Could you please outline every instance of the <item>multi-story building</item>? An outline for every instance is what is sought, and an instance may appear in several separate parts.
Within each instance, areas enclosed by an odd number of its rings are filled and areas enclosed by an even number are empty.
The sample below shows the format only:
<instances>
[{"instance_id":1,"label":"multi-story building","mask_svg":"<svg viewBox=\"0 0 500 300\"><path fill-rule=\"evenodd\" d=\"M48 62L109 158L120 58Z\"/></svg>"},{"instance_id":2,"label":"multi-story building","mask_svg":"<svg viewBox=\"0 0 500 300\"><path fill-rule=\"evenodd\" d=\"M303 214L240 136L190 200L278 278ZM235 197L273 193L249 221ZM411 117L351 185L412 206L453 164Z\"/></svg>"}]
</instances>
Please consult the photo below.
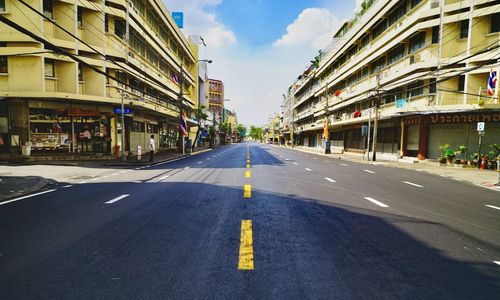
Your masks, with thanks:
<instances>
[{"instance_id":1,"label":"multi-story building","mask_svg":"<svg viewBox=\"0 0 500 300\"><path fill-rule=\"evenodd\" d=\"M230 142L234 143L238 141L238 134L237 129L238 123L236 113L225 108L224 112L224 116L225 122L229 123L229 131L226 135L226 139L229 143Z\"/></svg>"},{"instance_id":2,"label":"multi-story building","mask_svg":"<svg viewBox=\"0 0 500 300\"><path fill-rule=\"evenodd\" d=\"M499 1L477 0L406 0L402 1L378 0L365 0L351 21L344 24L334 37L330 45L320 53L314 64L300 76L285 95L284 112L288 113L284 126L294 127L299 144L311 147L324 147L324 142L321 138L325 117L329 119L330 136L332 147L337 150L362 152L366 149L368 137L363 137L361 127L371 121L371 137L373 141L374 118L378 118L375 152L395 157L435 158L441 156L437 145L448 142L453 149L461 145L467 145L469 154L478 151L477 122L486 122L486 134L482 141L486 145L499 142L500 136L500 106L497 92L492 96L487 94L487 84L491 70L497 70L500 56L500 5Z\"/></svg>"},{"instance_id":3,"label":"multi-story building","mask_svg":"<svg viewBox=\"0 0 500 300\"><path fill-rule=\"evenodd\" d=\"M223 115L224 109L224 85L222 81L214 79L208 79L209 87L209 110L212 111L215 116L216 127L223 123L224 119L224 113Z\"/></svg>"},{"instance_id":4,"label":"multi-story building","mask_svg":"<svg viewBox=\"0 0 500 300\"><path fill-rule=\"evenodd\" d=\"M265 138L270 143L275 144L279 144L280 142L281 128L280 123L281 125L281 118L279 113L274 113L273 115L269 116L268 123L265 128L266 134Z\"/></svg>"},{"instance_id":5,"label":"multi-story building","mask_svg":"<svg viewBox=\"0 0 500 300\"><path fill-rule=\"evenodd\" d=\"M4 144L0 146L1 152L15 152L20 145L30 142L34 153L89 153L112 154L121 144L121 130L125 132L125 150L135 152L138 145L147 148L150 135L154 133L158 148L176 148L178 138L180 110L188 111L197 105L197 47L188 41L178 27L161 0L101 0L79 1L47 0L24 0L26 4L13 0L1 0L2 18L0 25L0 134ZM125 128L121 126L120 109L122 97L125 104Z\"/></svg>"}]
</instances>

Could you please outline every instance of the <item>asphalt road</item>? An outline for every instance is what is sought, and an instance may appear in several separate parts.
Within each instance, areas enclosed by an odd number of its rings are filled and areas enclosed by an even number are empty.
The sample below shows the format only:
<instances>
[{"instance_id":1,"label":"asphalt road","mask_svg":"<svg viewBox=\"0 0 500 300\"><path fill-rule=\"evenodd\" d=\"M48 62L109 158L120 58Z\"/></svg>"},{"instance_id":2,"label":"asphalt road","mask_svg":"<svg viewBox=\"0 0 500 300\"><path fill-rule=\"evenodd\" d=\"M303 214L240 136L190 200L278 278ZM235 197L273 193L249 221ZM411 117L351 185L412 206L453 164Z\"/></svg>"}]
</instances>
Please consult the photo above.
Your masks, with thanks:
<instances>
[{"instance_id":1,"label":"asphalt road","mask_svg":"<svg viewBox=\"0 0 500 300\"><path fill-rule=\"evenodd\" d=\"M145 168L112 170L108 174L75 184L62 183L41 194L0 204L0 299L6 299L250 299L498 299L500 292L500 193L451 179L416 171L348 162L262 144L240 144L222 148L177 161Z\"/></svg>"}]
</instances>

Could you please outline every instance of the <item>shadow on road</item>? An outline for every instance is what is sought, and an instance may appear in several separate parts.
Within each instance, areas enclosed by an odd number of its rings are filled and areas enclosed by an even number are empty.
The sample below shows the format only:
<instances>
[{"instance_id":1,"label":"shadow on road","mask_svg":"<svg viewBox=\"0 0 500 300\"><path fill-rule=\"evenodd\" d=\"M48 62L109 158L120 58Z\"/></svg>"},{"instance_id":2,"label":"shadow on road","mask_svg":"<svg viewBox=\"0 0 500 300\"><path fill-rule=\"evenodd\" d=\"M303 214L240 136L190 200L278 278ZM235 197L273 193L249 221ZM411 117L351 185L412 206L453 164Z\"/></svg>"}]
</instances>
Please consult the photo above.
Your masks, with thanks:
<instances>
[{"instance_id":1,"label":"shadow on road","mask_svg":"<svg viewBox=\"0 0 500 300\"><path fill-rule=\"evenodd\" d=\"M142 184L124 183L89 184L61 190L0 207L0 293L3 299L43 299L82 298L86 299L185 298L265 298L406 299L494 299L500 294L500 271L494 264L452 259L445 252L416 239L411 231L400 224L416 224L413 229L433 231L437 240L441 237L466 244L471 237L447 229L445 225L370 210L323 203L311 199L254 190L250 200L242 198L242 189L199 183L163 182ZM253 220L255 270L250 272L237 271L241 219ZM125 193L131 196L113 204L105 204L107 200ZM474 239L478 247L499 249Z\"/></svg>"}]
</instances>

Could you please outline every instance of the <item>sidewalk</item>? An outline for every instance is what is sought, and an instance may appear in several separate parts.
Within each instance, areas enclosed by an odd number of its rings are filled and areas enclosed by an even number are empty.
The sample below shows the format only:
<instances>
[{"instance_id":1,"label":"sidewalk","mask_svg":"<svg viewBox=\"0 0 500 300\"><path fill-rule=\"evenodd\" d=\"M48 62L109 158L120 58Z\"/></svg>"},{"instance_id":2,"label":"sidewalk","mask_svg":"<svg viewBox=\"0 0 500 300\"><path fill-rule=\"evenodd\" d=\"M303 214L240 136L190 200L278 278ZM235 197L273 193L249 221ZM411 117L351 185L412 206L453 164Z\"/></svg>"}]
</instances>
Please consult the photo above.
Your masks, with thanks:
<instances>
[{"instance_id":1,"label":"sidewalk","mask_svg":"<svg viewBox=\"0 0 500 300\"><path fill-rule=\"evenodd\" d=\"M8 199L17 197L21 197L25 195L37 192L43 189L48 186L52 182L42 177L36 176L25 176L21 177L15 176L0 176L0 203Z\"/></svg>"},{"instance_id":2,"label":"sidewalk","mask_svg":"<svg viewBox=\"0 0 500 300\"><path fill-rule=\"evenodd\" d=\"M500 185L498 185L498 173L494 170L482 170L475 168L466 168L450 166L440 166L438 162L424 160L417 163L412 163L389 160L385 160L379 156L376 162L366 160L366 153L365 155L354 153L330 154L323 154L320 150L297 146L293 148L279 146L279 147L292 150L315 154L334 159L339 159L359 163L375 165L383 165L389 167L405 168L419 172L425 172L441 176L451 180L468 182L476 185L495 190L500 191Z\"/></svg>"}]
</instances>

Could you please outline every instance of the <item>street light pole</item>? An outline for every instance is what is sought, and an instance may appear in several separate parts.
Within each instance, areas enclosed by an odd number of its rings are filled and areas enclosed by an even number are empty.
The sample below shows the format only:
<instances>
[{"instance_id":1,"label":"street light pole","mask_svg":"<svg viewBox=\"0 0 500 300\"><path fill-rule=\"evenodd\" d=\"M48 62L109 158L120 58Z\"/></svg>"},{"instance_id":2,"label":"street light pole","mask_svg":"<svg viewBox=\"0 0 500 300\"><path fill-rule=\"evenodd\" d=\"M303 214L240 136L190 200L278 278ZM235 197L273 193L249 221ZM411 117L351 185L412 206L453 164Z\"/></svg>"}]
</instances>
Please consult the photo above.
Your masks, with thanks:
<instances>
[{"instance_id":1,"label":"street light pole","mask_svg":"<svg viewBox=\"0 0 500 300\"><path fill-rule=\"evenodd\" d=\"M124 161L125 161L124 149L125 147L125 132L124 113L124 93L123 91L119 94L121 94L121 145L120 150L121 148L121 160Z\"/></svg>"}]
</instances>

